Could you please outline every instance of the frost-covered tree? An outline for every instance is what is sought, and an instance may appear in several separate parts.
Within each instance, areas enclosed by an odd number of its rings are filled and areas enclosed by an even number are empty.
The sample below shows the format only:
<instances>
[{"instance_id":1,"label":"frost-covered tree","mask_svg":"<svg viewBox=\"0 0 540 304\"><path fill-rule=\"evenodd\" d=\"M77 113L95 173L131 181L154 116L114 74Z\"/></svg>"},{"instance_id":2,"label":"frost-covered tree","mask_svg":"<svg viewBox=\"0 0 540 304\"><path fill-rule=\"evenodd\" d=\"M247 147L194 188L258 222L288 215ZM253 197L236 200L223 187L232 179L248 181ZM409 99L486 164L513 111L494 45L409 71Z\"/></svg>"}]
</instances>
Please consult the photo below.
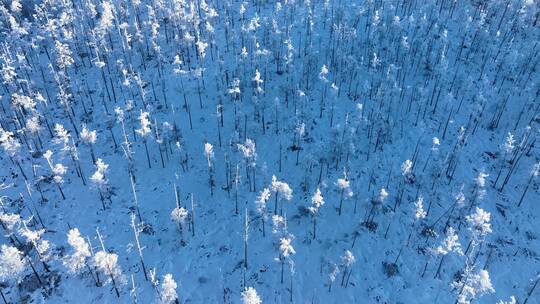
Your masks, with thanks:
<instances>
[{"instance_id":1,"label":"frost-covered tree","mask_svg":"<svg viewBox=\"0 0 540 304\"><path fill-rule=\"evenodd\" d=\"M483 242L486 236L492 232L491 224L490 222L491 218L491 214L480 208L476 206L475 212L465 217L468 224L468 229L472 232L472 237L469 243L465 252L466 255L472 247L471 253L469 255L469 257L479 244Z\"/></svg>"},{"instance_id":2,"label":"frost-covered tree","mask_svg":"<svg viewBox=\"0 0 540 304\"><path fill-rule=\"evenodd\" d=\"M440 143L440 139L437 137L433 137L432 140L432 146L430 150L424 166L422 170L423 173L430 162L433 155L435 156L435 161L436 161L438 156Z\"/></svg>"},{"instance_id":3,"label":"frost-covered tree","mask_svg":"<svg viewBox=\"0 0 540 304\"><path fill-rule=\"evenodd\" d=\"M263 236L265 236L265 223L268 216L267 213L267 203L270 197L271 193L269 188L265 187L259 194L255 202L257 211L261 217L262 222L262 226Z\"/></svg>"},{"instance_id":4,"label":"frost-covered tree","mask_svg":"<svg viewBox=\"0 0 540 304\"><path fill-rule=\"evenodd\" d=\"M213 160L214 156L213 145L209 143L205 143L204 148L204 154L206 158L208 166L209 178L209 185L211 192L212 196L213 194L213 190L215 182L214 179L214 169Z\"/></svg>"},{"instance_id":5,"label":"frost-covered tree","mask_svg":"<svg viewBox=\"0 0 540 304\"><path fill-rule=\"evenodd\" d=\"M7 131L0 127L0 145L5 152L8 156L18 167L25 180L27 180L26 174L24 172L21 166L21 163L18 157L19 152L21 148L21 144L14 136L14 132Z\"/></svg>"},{"instance_id":6,"label":"frost-covered tree","mask_svg":"<svg viewBox=\"0 0 540 304\"><path fill-rule=\"evenodd\" d=\"M118 288L122 285L126 284L127 281L118 262L118 255L114 253L110 253L106 251L102 238L98 229L97 231L98 237L100 241L101 245L101 250L95 253L95 254L92 258L92 262L95 267L101 272L108 277L107 283L111 283L116 293L117 297L120 297L120 293Z\"/></svg>"},{"instance_id":7,"label":"frost-covered tree","mask_svg":"<svg viewBox=\"0 0 540 304\"><path fill-rule=\"evenodd\" d=\"M251 184L254 184L253 189L255 189L255 168L257 155L256 151L255 142L247 137L244 144L238 144L237 146L244 156L245 162L246 175L250 182L250 191L251 189Z\"/></svg>"},{"instance_id":8,"label":"frost-covered tree","mask_svg":"<svg viewBox=\"0 0 540 304\"><path fill-rule=\"evenodd\" d=\"M55 50L57 55L57 59L56 62L58 67L61 71L65 72L66 68L72 65L73 65L74 61L72 57L72 53L68 45L61 42L57 40L55 43Z\"/></svg>"},{"instance_id":9,"label":"frost-covered tree","mask_svg":"<svg viewBox=\"0 0 540 304\"><path fill-rule=\"evenodd\" d=\"M413 166L413 162L411 160L407 159L408 160L405 160L401 166L401 169L402 175L407 183L411 183L414 182Z\"/></svg>"},{"instance_id":10,"label":"frost-covered tree","mask_svg":"<svg viewBox=\"0 0 540 304\"><path fill-rule=\"evenodd\" d=\"M80 136L83 143L89 146L91 152L92 160L95 164L96 160L94 149L94 145L97 139L97 134L96 130L90 130L85 126L87 125L83 125Z\"/></svg>"},{"instance_id":11,"label":"frost-covered tree","mask_svg":"<svg viewBox=\"0 0 540 304\"><path fill-rule=\"evenodd\" d=\"M204 154L206 158L209 169L210 168L213 166L213 157L214 159L213 145L209 143L205 143L204 148Z\"/></svg>"},{"instance_id":12,"label":"frost-covered tree","mask_svg":"<svg viewBox=\"0 0 540 304\"><path fill-rule=\"evenodd\" d=\"M143 256L143 247L141 246L140 239L140 233L143 230L141 226L136 224L136 217L134 213L131 213L131 227L133 231L137 248L137 251L145 279L148 280L147 272L146 267Z\"/></svg>"},{"instance_id":13,"label":"frost-covered tree","mask_svg":"<svg viewBox=\"0 0 540 304\"><path fill-rule=\"evenodd\" d=\"M23 253L15 247L3 244L1 245L0 260L0 281L5 282L9 280L17 280L22 273L25 269L26 264L23 257Z\"/></svg>"},{"instance_id":14,"label":"frost-covered tree","mask_svg":"<svg viewBox=\"0 0 540 304\"><path fill-rule=\"evenodd\" d=\"M490 221L491 217L490 213L476 206L475 212L473 214L466 216L466 220L469 225L469 229L472 232L475 239L480 239L484 237L488 234L492 232Z\"/></svg>"},{"instance_id":15,"label":"frost-covered tree","mask_svg":"<svg viewBox=\"0 0 540 304\"><path fill-rule=\"evenodd\" d=\"M510 132L508 132L506 137L504 141L500 146L500 147L502 154L500 157L500 162L498 165L499 169L498 170L497 176L493 184L494 188L497 185L498 181L501 176L502 172L507 166L507 162L509 161L508 157L512 155L515 150L516 146L515 147L516 141L514 135Z\"/></svg>"},{"instance_id":16,"label":"frost-covered tree","mask_svg":"<svg viewBox=\"0 0 540 304\"><path fill-rule=\"evenodd\" d=\"M386 200L389 194L385 188L381 188L381 189L377 198L372 199L370 212L368 214L365 222L370 225L373 224L374 219L375 215L375 208L378 206L382 206Z\"/></svg>"},{"instance_id":17,"label":"frost-covered tree","mask_svg":"<svg viewBox=\"0 0 540 304\"><path fill-rule=\"evenodd\" d=\"M148 149L147 140L148 142L148 137L151 133L151 123L148 117L149 117L149 112L143 112L142 109L139 116L140 128L135 131L142 136L146 154L147 158L147 162L150 169L151 168L151 164Z\"/></svg>"},{"instance_id":18,"label":"frost-covered tree","mask_svg":"<svg viewBox=\"0 0 540 304\"><path fill-rule=\"evenodd\" d=\"M433 251L436 255L440 255L441 259L435 275L435 278L439 276L442 266L444 260L446 256L450 253L454 253L458 255L463 255L463 253L459 239L453 227L449 227L446 232L446 237L438 247Z\"/></svg>"},{"instance_id":19,"label":"frost-covered tree","mask_svg":"<svg viewBox=\"0 0 540 304\"><path fill-rule=\"evenodd\" d=\"M31 245L34 250L35 251L39 261L41 262L45 270L49 272L50 270L47 262L51 260L52 258L50 250L51 249L51 245L48 240L43 239L42 236L45 232L45 229L33 230L29 229L27 225L29 221L22 220L23 227L19 229L19 233L26 239L27 244Z\"/></svg>"},{"instance_id":20,"label":"frost-covered tree","mask_svg":"<svg viewBox=\"0 0 540 304\"><path fill-rule=\"evenodd\" d=\"M340 201L338 210L338 214L341 215L342 211L342 207L343 201L344 199L352 197L353 193L351 189L350 188L350 182L347 175L346 171L344 171L344 175L343 177L338 179L336 183L340 192Z\"/></svg>"},{"instance_id":21,"label":"frost-covered tree","mask_svg":"<svg viewBox=\"0 0 540 304\"><path fill-rule=\"evenodd\" d=\"M351 267L356 261L356 259L353 254L350 250L346 250L341 258L342 263L343 273L341 282L341 286L343 286L347 287L352 271Z\"/></svg>"},{"instance_id":22,"label":"frost-covered tree","mask_svg":"<svg viewBox=\"0 0 540 304\"><path fill-rule=\"evenodd\" d=\"M0 282L5 283L11 280L18 280L24 271L26 266L25 261L23 257L23 253L13 246L2 244L0 248ZM3 292L4 286L0 290L0 295L3 299L4 303L8 303Z\"/></svg>"},{"instance_id":23,"label":"frost-covered tree","mask_svg":"<svg viewBox=\"0 0 540 304\"><path fill-rule=\"evenodd\" d=\"M473 214L466 216L466 220L469 226L468 229L472 232L472 237L466 250L465 255L470 251L467 257L467 261L462 276L452 284L457 294L457 302L460 304L470 303L471 301L484 294L494 292L489 276L489 273L485 270L476 271L474 263L476 259L472 257L478 244L482 242L487 235L492 232L490 221L491 214L480 208L477 207ZM457 241L457 236L453 236L449 245L453 244L453 240ZM448 248L443 248L443 251L447 251Z\"/></svg>"},{"instance_id":24,"label":"frost-covered tree","mask_svg":"<svg viewBox=\"0 0 540 304\"><path fill-rule=\"evenodd\" d=\"M53 176L53 180L57 186L58 189L63 199L65 200L65 196L61 186L64 181L63 178L67 171L67 167L66 167L60 163L53 163L52 158L53 153L51 150L47 150L43 155L46 160L48 165L51 170Z\"/></svg>"},{"instance_id":25,"label":"frost-covered tree","mask_svg":"<svg viewBox=\"0 0 540 304\"><path fill-rule=\"evenodd\" d=\"M231 96L233 100L233 101L237 101L241 96L240 81L240 79L234 79L231 86L228 90L228 92ZM236 103L235 104L236 106Z\"/></svg>"},{"instance_id":26,"label":"frost-covered tree","mask_svg":"<svg viewBox=\"0 0 540 304\"><path fill-rule=\"evenodd\" d=\"M137 288L135 283L134 276L135 275L131 274L131 282L130 297L131 297L134 304L137 304L138 302L137 292Z\"/></svg>"},{"instance_id":27,"label":"frost-covered tree","mask_svg":"<svg viewBox=\"0 0 540 304\"><path fill-rule=\"evenodd\" d=\"M77 274L81 272L84 267L89 268L87 261L91 255L90 246L82 236L77 228L73 228L67 233L68 241L69 245L72 247L73 251L72 253L65 256L63 263L67 268L70 273Z\"/></svg>"},{"instance_id":28,"label":"frost-covered tree","mask_svg":"<svg viewBox=\"0 0 540 304\"><path fill-rule=\"evenodd\" d=\"M134 172L134 165L131 147L133 146L129 140L126 129L126 118L124 110L119 107L116 107L115 110L116 117L116 121L121 125L123 137L123 141L121 145L125 156L128 162L128 169L132 177L134 175L133 170ZM135 130L133 133L135 137Z\"/></svg>"},{"instance_id":29,"label":"frost-covered tree","mask_svg":"<svg viewBox=\"0 0 540 304\"><path fill-rule=\"evenodd\" d=\"M278 236L287 234L287 222L285 217L278 215L272 215L272 232L273 234Z\"/></svg>"},{"instance_id":30,"label":"frost-covered tree","mask_svg":"<svg viewBox=\"0 0 540 304\"><path fill-rule=\"evenodd\" d=\"M486 178L490 175L484 172L482 170L475 179L475 184L473 192L473 203L474 201L483 199L486 193L485 187L486 179Z\"/></svg>"},{"instance_id":31,"label":"frost-covered tree","mask_svg":"<svg viewBox=\"0 0 540 304\"><path fill-rule=\"evenodd\" d=\"M261 77L261 75L258 69L255 70L255 75L252 79L255 85L255 90L257 94L262 94L264 91L262 87L261 86L264 82L264 81Z\"/></svg>"},{"instance_id":32,"label":"frost-covered tree","mask_svg":"<svg viewBox=\"0 0 540 304\"><path fill-rule=\"evenodd\" d=\"M518 207L520 207L523 201L528 190L533 183L537 178L540 172L540 162L538 162L534 164L532 169L530 172L528 181L523 191L519 201L518 203Z\"/></svg>"},{"instance_id":33,"label":"frost-covered tree","mask_svg":"<svg viewBox=\"0 0 540 304\"><path fill-rule=\"evenodd\" d=\"M71 152L72 147L70 145L71 136L69 132L65 129L63 125L61 124L56 123L54 127L54 137L52 141L57 145L59 145L63 154L70 154Z\"/></svg>"},{"instance_id":34,"label":"frost-covered tree","mask_svg":"<svg viewBox=\"0 0 540 304\"><path fill-rule=\"evenodd\" d=\"M457 294L457 304L468 304L482 295L495 292L491 282L489 274L487 270L480 270L476 273L472 267L466 267L462 276L460 280L452 283L452 287L456 290Z\"/></svg>"},{"instance_id":35,"label":"frost-covered tree","mask_svg":"<svg viewBox=\"0 0 540 304\"><path fill-rule=\"evenodd\" d=\"M175 303L179 303L178 298L177 291L176 293L177 284L173 278L172 274L165 274L161 283L159 295L159 302L165 304Z\"/></svg>"},{"instance_id":36,"label":"frost-covered tree","mask_svg":"<svg viewBox=\"0 0 540 304\"><path fill-rule=\"evenodd\" d=\"M34 147L37 151L41 151L43 147L43 143L40 136L40 132L41 132L43 128L42 127L39 116L35 115L26 120L25 126L24 128L31 136L32 140L34 143Z\"/></svg>"},{"instance_id":37,"label":"frost-covered tree","mask_svg":"<svg viewBox=\"0 0 540 304\"><path fill-rule=\"evenodd\" d=\"M296 252L291 243L292 243L292 238L290 237L284 237L280 239L279 248L279 258L278 258L281 263L281 283L283 283L284 264L286 260L290 259L290 256L295 254Z\"/></svg>"},{"instance_id":38,"label":"frost-covered tree","mask_svg":"<svg viewBox=\"0 0 540 304\"><path fill-rule=\"evenodd\" d=\"M172 221L176 224L181 236L181 242L182 246L184 244L183 227L188 217L188 213L187 209L181 206L180 207L180 202L177 191L176 185L174 186L175 194L176 206L171 212L170 216Z\"/></svg>"},{"instance_id":39,"label":"frost-covered tree","mask_svg":"<svg viewBox=\"0 0 540 304\"><path fill-rule=\"evenodd\" d=\"M459 243L459 238L455 231L453 227L449 227L447 230L446 234L446 238L443 240L442 244L438 246L435 250L436 254L446 255L453 252L457 254L463 254L463 253L460 242Z\"/></svg>"},{"instance_id":40,"label":"frost-covered tree","mask_svg":"<svg viewBox=\"0 0 540 304\"><path fill-rule=\"evenodd\" d=\"M387 198L389 194L385 188L381 188L381 189L379 193L378 202L379 200L380 204L383 204L386 199Z\"/></svg>"},{"instance_id":41,"label":"frost-covered tree","mask_svg":"<svg viewBox=\"0 0 540 304\"><path fill-rule=\"evenodd\" d=\"M241 296L242 304L262 304L262 301L257 293L257 291L252 287L246 287L243 292L242 290Z\"/></svg>"},{"instance_id":42,"label":"frost-covered tree","mask_svg":"<svg viewBox=\"0 0 540 304\"><path fill-rule=\"evenodd\" d=\"M313 239L316 239L316 221L319 210L322 205L324 205L324 199L321 193L320 188L317 188L316 192L312 195L311 201L312 205L308 208L312 216L313 220Z\"/></svg>"},{"instance_id":43,"label":"frost-covered tree","mask_svg":"<svg viewBox=\"0 0 540 304\"><path fill-rule=\"evenodd\" d=\"M105 200L111 200L111 191L106 175L109 165L104 162L101 158L98 158L96 162L95 161L96 170L90 179L96 186L99 192L102 205L104 210L106 209Z\"/></svg>"},{"instance_id":44,"label":"frost-covered tree","mask_svg":"<svg viewBox=\"0 0 540 304\"><path fill-rule=\"evenodd\" d=\"M17 238L16 234L22 223L22 220L20 215L15 213L5 213L1 211L0 212L0 224L4 230L5 232L4 236L9 238L14 245L16 240L20 243Z\"/></svg>"},{"instance_id":45,"label":"frost-covered tree","mask_svg":"<svg viewBox=\"0 0 540 304\"><path fill-rule=\"evenodd\" d=\"M274 215L278 214L277 213L278 201L279 199L280 203L282 198L288 201L292 199L293 195L293 191L287 183L277 180L277 178L273 174L272 179L271 186L272 190L275 194ZM280 211L280 215L283 215L283 204L281 204Z\"/></svg>"},{"instance_id":46,"label":"frost-covered tree","mask_svg":"<svg viewBox=\"0 0 540 304\"><path fill-rule=\"evenodd\" d=\"M424 210L423 203L423 197L421 194L415 202L414 201L415 211L415 218L416 220L420 220L426 217L427 216L427 212Z\"/></svg>"},{"instance_id":47,"label":"frost-covered tree","mask_svg":"<svg viewBox=\"0 0 540 304\"><path fill-rule=\"evenodd\" d=\"M340 271L339 267L337 264L333 263L332 266L332 268L329 274L329 279L330 281L328 285L329 285L328 292L331 292L332 287L333 283L336 279Z\"/></svg>"}]
</instances>

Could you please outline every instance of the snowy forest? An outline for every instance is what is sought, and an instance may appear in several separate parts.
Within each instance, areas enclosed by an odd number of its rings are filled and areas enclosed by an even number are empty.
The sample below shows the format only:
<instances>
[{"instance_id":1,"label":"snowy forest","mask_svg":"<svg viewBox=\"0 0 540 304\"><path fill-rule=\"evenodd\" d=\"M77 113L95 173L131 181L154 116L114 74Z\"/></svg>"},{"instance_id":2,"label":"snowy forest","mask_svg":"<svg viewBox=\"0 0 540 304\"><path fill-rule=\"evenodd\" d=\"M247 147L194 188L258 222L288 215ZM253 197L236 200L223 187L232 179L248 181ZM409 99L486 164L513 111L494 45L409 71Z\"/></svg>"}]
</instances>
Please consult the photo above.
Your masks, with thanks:
<instances>
[{"instance_id":1,"label":"snowy forest","mask_svg":"<svg viewBox=\"0 0 540 304\"><path fill-rule=\"evenodd\" d=\"M0 303L231 303L250 304L273 303L449 303L540 304L540 189L540 35L540 1L534 0L8 0L0 0Z\"/></svg>"}]
</instances>

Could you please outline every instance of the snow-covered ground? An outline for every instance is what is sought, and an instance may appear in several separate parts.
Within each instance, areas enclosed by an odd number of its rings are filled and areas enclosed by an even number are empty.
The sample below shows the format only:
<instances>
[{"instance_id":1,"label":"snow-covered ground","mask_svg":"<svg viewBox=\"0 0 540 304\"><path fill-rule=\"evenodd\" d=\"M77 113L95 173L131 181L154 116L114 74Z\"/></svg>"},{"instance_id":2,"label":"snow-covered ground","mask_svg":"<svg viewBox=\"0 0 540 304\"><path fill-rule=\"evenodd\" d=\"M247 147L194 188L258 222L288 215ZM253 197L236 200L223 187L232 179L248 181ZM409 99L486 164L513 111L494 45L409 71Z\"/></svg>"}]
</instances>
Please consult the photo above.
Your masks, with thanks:
<instances>
[{"instance_id":1,"label":"snow-covered ground","mask_svg":"<svg viewBox=\"0 0 540 304\"><path fill-rule=\"evenodd\" d=\"M250 286L265 303L540 303L540 238L538 200L540 84L540 4L537 0L481 1L270 1L188 0L140 1L4 1L0 6L1 77L0 100L1 188L0 289L5 303L259 303Z\"/></svg>"}]
</instances>

